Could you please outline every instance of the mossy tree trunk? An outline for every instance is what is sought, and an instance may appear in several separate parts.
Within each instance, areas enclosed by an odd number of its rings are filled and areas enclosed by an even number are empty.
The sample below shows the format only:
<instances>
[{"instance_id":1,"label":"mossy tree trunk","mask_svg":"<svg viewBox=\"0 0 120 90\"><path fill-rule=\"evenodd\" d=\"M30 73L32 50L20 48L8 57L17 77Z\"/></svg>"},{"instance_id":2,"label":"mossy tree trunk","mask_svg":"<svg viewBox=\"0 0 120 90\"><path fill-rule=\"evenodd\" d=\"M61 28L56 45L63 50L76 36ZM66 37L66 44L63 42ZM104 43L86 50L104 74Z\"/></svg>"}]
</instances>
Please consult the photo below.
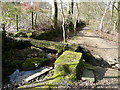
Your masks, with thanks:
<instances>
[{"instance_id":1,"label":"mossy tree trunk","mask_svg":"<svg viewBox=\"0 0 120 90\"><path fill-rule=\"evenodd\" d=\"M16 15L16 24L17 32L19 30L18 21L18 15Z\"/></svg>"},{"instance_id":2,"label":"mossy tree trunk","mask_svg":"<svg viewBox=\"0 0 120 90\"><path fill-rule=\"evenodd\" d=\"M64 43L66 43L67 42L66 37L65 24L65 16L63 10L62 4L62 0L60 0L61 12L63 19L62 27L63 31L63 35Z\"/></svg>"},{"instance_id":3,"label":"mossy tree trunk","mask_svg":"<svg viewBox=\"0 0 120 90\"><path fill-rule=\"evenodd\" d=\"M57 29L57 24L58 12L57 1L55 0L53 0L52 8L52 12L53 22L53 27L56 31Z\"/></svg>"}]
</instances>

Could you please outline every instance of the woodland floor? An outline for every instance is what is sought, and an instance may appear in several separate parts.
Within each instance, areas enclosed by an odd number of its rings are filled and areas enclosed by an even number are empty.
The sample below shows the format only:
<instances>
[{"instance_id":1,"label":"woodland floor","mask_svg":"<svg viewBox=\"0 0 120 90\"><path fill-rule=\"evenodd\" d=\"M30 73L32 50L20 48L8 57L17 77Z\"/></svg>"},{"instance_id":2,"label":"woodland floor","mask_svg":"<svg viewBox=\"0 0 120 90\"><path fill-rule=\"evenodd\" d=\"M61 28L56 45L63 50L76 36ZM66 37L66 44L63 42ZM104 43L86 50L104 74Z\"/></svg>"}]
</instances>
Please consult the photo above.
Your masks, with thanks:
<instances>
[{"instance_id":1,"label":"woodland floor","mask_svg":"<svg viewBox=\"0 0 120 90\"><path fill-rule=\"evenodd\" d=\"M88 27L84 27L82 31L78 31L77 36L72 37L71 39L68 39L68 43L72 43L79 44L87 49L91 51L92 54L94 54L98 55L108 62L108 63L113 64L114 64L115 61L117 64L118 60L118 43L117 41L115 42L105 39L101 38L99 35L92 31L89 31L89 29L85 29Z\"/></svg>"},{"instance_id":2,"label":"woodland floor","mask_svg":"<svg viewBox=\"0 0 120 90\"><path fill-rule=\"evenodd\" d=\"M104 66L103 67L101 63L100 63L101 65L95 66L95 72L94 70L95 80L96 82L95 83L87 81L77 82L75 82L75 87L79 88L74 90L78 90L84 88L85 90L89 90L89 87L95 88L109 88L109 90L115 90L119 88L119 84L118 82L119 80L118 76L120 76L119 73L120 67L118 65L117 67L116 69L116 65L117 65L119 64L118 59L118 45L117 38L118 40L117 36L110 37L108 38L113 38L117 41L111 41L104 38L100 36L100 34L96 31L92 31L88 29L90 28L86 27L82 28L82 31L78 26L77 34L76 36L72 36L67 40L68 44L74 44L72 43L78 44L84 48L88 49L91 53L92 55L96 57L101 58L104 60L100 62L103 62L103 61L112 67ZM55 38L55 41L61 41L62 43L62 39L61 36L57 38ZM107 36L109 35L105 35L103 36ZM97 61L93 61L91 62L95 62ZM70 86L72 87L74 88L74 86ZM87 87L88 89L85 88ZM72 88L71 90L73 90ZM106 89L102 89L104 90Z\"/></svg>"},{"instance_id":3,"label":"woodland floor","mask_svg":"<svg viewBox=\"0 0 120 90\"><path fill-rule=\"evenodd\" d=\"M113 65L113 68L115 64L119 63L118 60L118 44L116 40L116 42L110 41L104 38L101 38L98 33L97 35L95 32L91 31L86 27L81 30L83 31L78 31L77 35L68 39L68 43L72 43L79 44L87 49L94 55L96 55L100 57L110 65ZM118 74L119 70L115 69L113 69L109 67L104 68L99 66L96 66L95 74L96 74L97 83L95 83L95 87L98 88L118 88ZM117 41L117 36L116 39Z\"/></svg>"}]
</instances>

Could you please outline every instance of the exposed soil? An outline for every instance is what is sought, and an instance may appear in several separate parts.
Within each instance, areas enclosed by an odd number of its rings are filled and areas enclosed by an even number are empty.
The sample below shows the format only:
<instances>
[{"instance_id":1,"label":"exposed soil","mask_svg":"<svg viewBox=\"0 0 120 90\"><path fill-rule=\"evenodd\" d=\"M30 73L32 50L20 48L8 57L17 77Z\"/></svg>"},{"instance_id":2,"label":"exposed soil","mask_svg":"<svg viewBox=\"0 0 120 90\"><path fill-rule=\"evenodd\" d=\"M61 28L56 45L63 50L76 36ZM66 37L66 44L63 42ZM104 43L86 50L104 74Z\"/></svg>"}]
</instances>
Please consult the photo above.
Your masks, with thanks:
<instances>
[{"instance_id":1,"label":"exposed soil","mask_svg":"<svg viewBox=\"0 0 120 90\"><path fill-rule=\"evenodd\" d=\"M84 30L78 31L78 32L76 36L72 37L69 40L68 38L68 43L71 44L71 43L80 44L80 46L82 46L90 51L93 56L96 56L100 58L104 58L102 59L107 62L111 67L104 68L100 67L96 67L96 69L94 73L96 77L97 81L94 85L92 84L87 83L89 82L84 83L87 84L84 86L95 86L97 88L118 88L118 77L119 67L112 69L110 68L115 67L116 64L119 63L118 60L118 46L117 37L114 37L116 41L111 41L104 38L103 39L103 34L101 39L99 32L98 34L95 32L91 31L86 27L84 28L82 29Z\"/></svg>"},{"instance_id":2,"label":"exposed soil","mask_svg":"<svg viewBox=\"0 0 120 90\"><path fill-rule=\"evenodd\" d=\"M79 44L89 50L90 50L93 55L94 55L94 54L99 56L101 57L110 64L114 64L116 62L117 64L118 60L118 43L116 42L110 41L105 39L99 38L101 37L97 34L96 34L85 27L82 31L78 31L77 36L75 36L70 39L68 39L68 43L72 43Z\"/></svg>"}]
</instances>

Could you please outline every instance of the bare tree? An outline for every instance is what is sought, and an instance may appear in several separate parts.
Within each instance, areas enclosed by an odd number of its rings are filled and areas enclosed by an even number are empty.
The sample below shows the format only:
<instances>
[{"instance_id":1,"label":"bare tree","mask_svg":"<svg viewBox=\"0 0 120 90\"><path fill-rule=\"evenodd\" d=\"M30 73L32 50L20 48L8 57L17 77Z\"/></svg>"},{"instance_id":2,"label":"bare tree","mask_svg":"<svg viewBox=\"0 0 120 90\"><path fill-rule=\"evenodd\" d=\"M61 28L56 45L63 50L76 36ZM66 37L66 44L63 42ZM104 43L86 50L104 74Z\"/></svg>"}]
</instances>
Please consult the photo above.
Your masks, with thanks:
<instances>
[{"instance_id":1,"label":"bare tree","mask_svg":"<svg viewBox=\"0 0 120 90\"><path fill-rule=\"evenodd\" d=\"M52 8L52 12L53 22L54 23L53 28L56 29L57 29L57 24L58 12L57 1L55 0L53 0Z\"/></svg>"},{"instance_id":2,"label":"bare tree","mask_svg":"<svg viewBox=\"0 0 120 90\"><path fill-rule=\"evenodd\" d=\"M32 16L31 20L32 18L31 22L32 20L32 29L34 29L34 16L33 9L31 14Z\"/></svg>"},{"instance_id":3,"label":"bare tree","mask_svg":"<svg viewBox=\"0 0 120 90\"><path fill-rule=\"evenodd\" d=\"M109 2L107 2L107 7L106 5L105 10L101 19L100 26L100 31L102 31L103 27L103 21L104 19L108 8Z\"/></svg>"},{"instance_id":4,"label":"bare tree","mask_svg":"<svg viewBox=\"0 0 120 90\"><path fill-rule=\"evenodd\" d=\"M66 37L65 26L65 17L62 4L62 0L60 0L60 4L61 8L60 7L61 11L61 12L63 19L62 27L63 31L63 35L64 43L68 42L66 41Z\"/></svg>"},{"instance_id":5,"label":"bare tree","mask_svg":"<svg viewBox=\"0 0 120 90\"><path fill-rule=\"evenodd\" d=\"M116 31L114 30L119 30L120 28L119 29L120 25L120 9L119 11L120 7L120 0L119 2L115 2L113 5L113 6L116 10L116 15L117 17L114 24L113 30ZM115 6L115 4L116 4L116 5Z\"/></svg>"},{"instance_id":6,"label":"bare tree","mask_svg":"<svg viewBox=\"0 0 120 90\"><path fill-rule=\"evenodd\" d=\"M68 12L70 15L73 14L73 8L74 4L73 0L70 0L69 7L68 8Z\"/></svg>"},{"instance_id":7,"label":"bare tree","mask_svg":"<svg viewBox=\"0 0 120 90\"><path fill-rule=\"evenodd\" d=\"M74 17L73 23L74 25L74 35L78 34L76 32L76 28L78 20L79 12L78 7L78 3L76 2L75 4L76 8L76 12L75 12L73 17Z\"/></svg>"},{"instance_id":8,"label":"bare tree","mask_svg":"<svg viewBox=\"0 0 120 90\"><path fill-rule=\"evenodd\" d=\"M111 16L113 17L113 15L115 7L114 6L116 2L111 2L112 4Z\"/></svg>"},{"instance_id":9,"label":"bare tree","mask_svg":"<svg viewBox=\"0 0 120 90\"><path fill-rule=\"evenodd\" d=\"M37 13L36 11L35 22L35 27L37 24Z\"/></svg>"},{"instance_id":10,"label":"bare tree","mask_svg":"<svg viewBox=\"0 0 120 90\"><path fill-rule=\"evenodd\" d=\"M16 15L16 24L17 32L19 30L18 21L18 15Z\"/></svg>"},{"instance_id":11,"label":"bare tree","mask_svg":"<svg viewBox=\"0 0 120 90\"><path fill-rule=\"evenodd\" d=\"M118 33L120 30L120 0L118 3L118 11L117 9L118 15Z\"/></svg>"}]
</instances>

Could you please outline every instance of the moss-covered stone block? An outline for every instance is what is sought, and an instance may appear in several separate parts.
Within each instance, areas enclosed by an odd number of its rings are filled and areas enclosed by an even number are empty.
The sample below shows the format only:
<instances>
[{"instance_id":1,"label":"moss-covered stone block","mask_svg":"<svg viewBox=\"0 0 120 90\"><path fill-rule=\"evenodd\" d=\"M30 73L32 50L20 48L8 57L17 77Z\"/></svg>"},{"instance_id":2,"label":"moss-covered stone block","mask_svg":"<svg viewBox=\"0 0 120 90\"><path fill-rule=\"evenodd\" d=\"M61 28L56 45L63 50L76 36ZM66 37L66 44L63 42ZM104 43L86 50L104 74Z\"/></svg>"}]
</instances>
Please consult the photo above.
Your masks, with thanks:
<instances>
[{"instance_id":1,"label":"moss-covered stone block","mask_svg":"<svg viewBox=\"0 0 120 90\"><path fill-rule=\"evenodd\" d=\"M63 54L59 57L58 58L55 62L54 65L55 65L54 68L53 72L54 72L53 76L47 77L46 81L44 82L42 82L34 85L37 87L38 85L38 88L48 89L55 88L53 89L58 89L59 86L59 88L62 87L66 87L66 85L74 85L74 80L79 79L79 75L80 76L82 75L82 71L81 71L83 66L82 55L82 53L71 51L67 51L63 52ZM23 88L22 86L21 88Z\"/></svg>"},{"instance_id":2,"label":"moss-covered stone block","mask_svg":"<svg viewBox=\"0 0 120 90\"><path fill-rule=\"evenodd\" d=\"M78 49L79 45L74 44L70 45L57 42L48 41L44 40L38 40L32 39L30 40L32 45L39 47L45 48L54 49L58 51L58 56L59 56L66 50L72 51L76 51Z\"/></svg>"},{"instance_id":3,"label":"moss-covered stone block","mask_svg":"<svg viewBox=\"0 0 120 90\"><path fill-rule=\"evenodd\" d=\"M63 75L69 74L73 74L76 75L77 67L78 65L82 63L82 53L75 52L71 51L65 51L55 62L55 67L54 76Z\"/></svg>"},{"instance_id":4,"label":"moss-covered stone block","mask_svg":"<svg viewBox=\"0 0 120 90\"><path fill-rule=\"evenodd\" d=\"M55 62L54 74L53 77L54 79L49 82L49 84L56 85L56 86L60 84L60 85L64 85L64 82L67 81L67 83L72 84L72 80L73 81L79 78L79 77L81 73L82 63L83 65L82 57L82 53L75 52L71 51L67 51L63 52L63 53Z\"/></svg>"},{"instance_id":5,"label":"moss-covered stone block","mask_svg":"<svg viewBox=\"0 0 120 90\"><path fill-rule=\"evenodd\" d=\"M44 49L44 47L52 49L55 49L55 42L50 41L40 40L31 39L31 44L38 47L43 47Z\"/></svg>"},{"instance_id":6,"label":"moss-covered stone block","mask_svg":"<svg viewBox=\"0 0 120 90\"><path fill-rule=\"evenodd\" d=\"M39 32L41 31L37 31L33 32L33 36L31 36L35 39L44 40L51 40L61 34L62 34L62 30L52 30L45 32L46 31ZM49 36L49 37L48 38L48 36Z\"/></svg>"},{"instance_id":7,"label":"moss-covered stone block","mask_svg":"<svg viewBox=\"0 0 120 90\"><path fill-rule=\"evenodd\" d=\"M51 61L49 59L45 58L33 58L29 59L25 60L25 61L22 65L22 69L25 70L33 70L43 66L48 65Z\"/></svg>"}]
</instances>

